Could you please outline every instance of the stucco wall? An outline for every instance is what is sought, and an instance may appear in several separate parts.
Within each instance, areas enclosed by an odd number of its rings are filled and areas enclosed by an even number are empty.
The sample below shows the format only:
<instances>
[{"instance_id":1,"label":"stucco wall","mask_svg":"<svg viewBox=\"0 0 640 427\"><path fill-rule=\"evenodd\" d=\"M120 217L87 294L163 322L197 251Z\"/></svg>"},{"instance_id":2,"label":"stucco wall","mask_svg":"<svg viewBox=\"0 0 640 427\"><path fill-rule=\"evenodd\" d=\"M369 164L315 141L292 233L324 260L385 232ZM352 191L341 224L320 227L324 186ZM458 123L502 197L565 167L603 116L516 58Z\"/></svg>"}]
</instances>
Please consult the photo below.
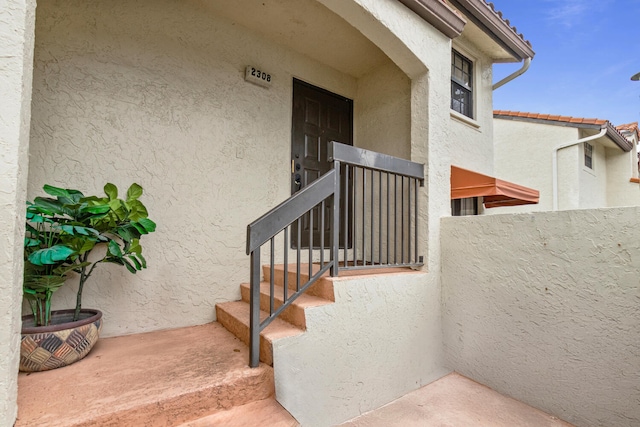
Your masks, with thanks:
<instances>
[{"instance_id":1,"label":"stucco wall","mask_svg":"<svg viewBox=\"0 0 640 427\"><path fill-rule=\"evenodd\" d=\"M411 123L410 98L411 94L411 86L409 78L395 65L390 62L358 79L357 97L358 101L354 107L354 114L358 118L355 133L356 145L360 147L406 159L410 159Z\"/></svg>"},{"instance_id":2,"label":"stucco wall","mask_svg":"<svg viewBox=\"0 0 640 427\"><path fill-rule=\"evenodd\" d=\"M607 187L608 177L611 172L609 163L606 156L605 147L596 140L588 142L593 146L592 156L593 168L589 168L585 166L584 150L584 143L578 146L580 151L578 163L579 177L579 204L574 208L591 208L608 207L607 194Z\"/></svg>"},{"instance_id":3,"label":"stucco wall","mask_svg":"<svg viewBox=\"0 0 640 427\"><path fill-rule=\"evenodd\" d=\"M462 115L451 112L447 134L447 138L456 143L450 147L452 164L466 169L485 174L493 175L494 169L494 157L492 137L493 133L492 72L492 64L489 58L474 46L473 42L463 35L455 40L453 48L469 59L473 61L474 84L473 91L474 114L471 120ZM450 91L448 108L450 109ZM450 69L448 75L450 79Z\"/></svg>"},{"instance_id":4,"label":"stucco wall","mask_svg":"<svg viewBox=\"0 0 640 427\"><path fill-rule=\"evenodd\" d=\"M35 1L26 0L7 0L0 9L0 113L0 278L0 346L0 426L12 427L17 415L17 376L19 361L22 285L22 257L24 233L24 216L27 176L31 88L35 13Z\"/></svg>"},{"instance_id":5,"label":"stucco wall","mask_svg":"<svg viewBox=\"0 0 640 427\"><path fill-rule=\"evenodd\" d=\"M635 148L630 152L625 152L615 149L606 149L606 161L608 165L607 186L606 190L608 206L636 206L640 205L640 185L637 183L630 182L630 178L637 177L638 173L637 158L637 154Z\"/></svg>"},{"instance_id":6,"label":"stucco wall","mask_svg":"<svg viewBox=\"0 0 640 427\"><path fill-rule=\"evenodd\" d=\"M489 209L484 212L488 214L495 214L517 212L548 211L553 209L552 174L552 150L556 145L579 139L579 133L577 129L568 127L540 124L512 120L494 119L494 128L495 176L499 178L535 189L540 192L540 204ZM570 198L572 194L577 198L577 171L575 167L569 167L577 162L578 151L577 147L568 147L558 152L559 201L565 210L571 206ZM573 203L577 206L577 199Z\"/></svg>"},{"instance_id":7,"label":"stucco wall","mask_svg":"<svg viewBox=\"0 0 640 427\"><path fill-rule=\"evenodd\" d=\"M277 341L274 345L274 369L278 401L303 425L317 427L335 425L387 403L448 373L443 367L440 353L441 339L439 316L439 288L428 273L408 273L382 275L372 278L339 278L334 280L335 304L307 309L307 331L300 336Z\"/></svg>"},{"instance_id":8,"label":"stucco wall","mask_svg":"<svg viewBox=\"0 0 640 427\"><path fill-rule=\"evenodd\" d=\"M440 293L439 218L449 213L449 169L451 150L459 141L448 139L450 90L450 43L448 39L423 21L397 1L363 0L319 0L344 18L376 43L411 80L410 110L411 116L411 160L425 163L426 182L420 193L420 251L425 257L425 272L417 274L410 280L373 279L337 284L336 304L312 310L309 330L299 338L278 342L275 351L275 374L278 400L305 425L316 426L331 425L359 414L389 401L445 374L441 358Z\"/></svg>"},{"instance_id":9,"label":"stucco wall","mask_svg":"<svg viewBox=\"0 0 640 427\"><path fill-rule=\"evenodd\" d=\"M289 172L292 80L294 76L352 99L362 115L355 117L356 145L366 136L366 144L380 146L388 140L389 133L370 133L358 138L359 121L377 120L377 125L400 137L399 154L409 154L410 135L409 80L390 62L359 80L269 41L259 35L217 17L194 2L188 4L168 0L157 2L46 2L38 10L29 198L40 195L44 183L82 189L87 193L99 192L106 181L114 182L123 190L134 181L143 186L151 218L159 224L156 232L142 241L149 268L134 276L113 265L100 266L84 293L84 306L101 308L105 314L105 336L213 321L215 303L239 298L239 283L248 280L248 261L244 252L246 224L289 196ZM258 64L273 75L273 86L267 89L244 82L245 65ZM74 289L69 287L54 294L54 308L73 305ZM408 116L395 120L379 117L388 107ZM376 89L381 96L374 100Z\"/></svg>"},{"instance_id":10,"label":"stucco wall","mask_svg":"<svg viewBox=\"0 0 640 427\"><path fill-rule=\"evenodd\" d=\"M552 155L554 147L595 134L593 130L580 130L572 127L503 119L494 119L495 147L495 176L522 185L533 188L540 191L540 204L490 209L484 211L489 214L548 211L553 209ZM589 141L593 148L593 169L591 170L584 165L584 143L558 150L558 206L560 210L621 206L634 206L640 204L640 191L635 191L637 184L628 183L633 174L632 167L637 167L635 161L635 153L625 153L616 147L603 145L605 138Z\"/></svg>"},{"instance_id":11,"label":"stucco wall","mask_svg":"<svg viewBox=\"0 0 640 427\"><path fill-rule=\"evenodd\" d=\"M638 226L640 207L538 213L530 214L448 218L442 220L443 327L447 366L492 388L582 427L591 426L628 427L640 425L640 379L637 372L640 362L640 278L640 233Z\"/></svg>"}]
</instances>

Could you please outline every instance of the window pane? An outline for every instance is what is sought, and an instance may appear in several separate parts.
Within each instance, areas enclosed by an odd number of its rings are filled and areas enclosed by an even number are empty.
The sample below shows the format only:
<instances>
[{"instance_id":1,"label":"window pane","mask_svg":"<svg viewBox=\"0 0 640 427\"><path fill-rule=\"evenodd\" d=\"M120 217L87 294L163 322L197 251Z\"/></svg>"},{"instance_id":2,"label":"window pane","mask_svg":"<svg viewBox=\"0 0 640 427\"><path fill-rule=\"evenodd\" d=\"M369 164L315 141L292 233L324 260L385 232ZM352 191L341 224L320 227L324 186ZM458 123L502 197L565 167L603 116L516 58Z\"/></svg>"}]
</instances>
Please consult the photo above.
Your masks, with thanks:
<instances>
[{"instance_id":1,"label":"window pane","mask_svg":"<svg viewBox=\"0 0 640 427\"><path fill-rule=\"evenodd\" d=\"M472 117L472 98L473 76L473 66L472 62L454 50L452 52L452 65L451 78L452 82L451 99L451 108L456 111L469 117Z\"/></svg>"},{"instance_id":2,"label":"window pane","mask_svg":"<svg viewBox=\"0 0 640 427\"><path fill-rule=\"evenodd\" d=\"M471 117L471 93L460 85L452 81L452 97L451 108L456 111L469 117Z\"/></svg>"},{"instance_id":3,"label":"window pane","mask_svg":"<svg viewBox=\"0 0 640 427\"><path fill-rule=\"evenodd\" d=\"M585 166L591 169L593 169L593 146L590 144L585 142L584 145L584 152Z\"/></svg>"}]
</instances>

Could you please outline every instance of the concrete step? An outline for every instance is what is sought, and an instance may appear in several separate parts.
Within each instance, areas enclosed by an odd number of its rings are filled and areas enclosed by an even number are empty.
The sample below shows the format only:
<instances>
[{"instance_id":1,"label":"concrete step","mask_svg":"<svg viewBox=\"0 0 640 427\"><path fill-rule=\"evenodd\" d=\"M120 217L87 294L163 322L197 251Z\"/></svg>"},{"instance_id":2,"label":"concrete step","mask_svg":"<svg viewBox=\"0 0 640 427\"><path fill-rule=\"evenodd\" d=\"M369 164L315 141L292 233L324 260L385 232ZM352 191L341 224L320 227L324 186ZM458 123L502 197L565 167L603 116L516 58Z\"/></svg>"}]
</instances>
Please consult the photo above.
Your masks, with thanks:
<instances>
[{"instance_id":1,"label":"concrete step","mask_svg":"<svg viewBox=\"0 0 640 427\"><path fill-rule=\"evenodd\" d=\"M278 317L302 329L306 329L306 320L305 309L307 308L320 306L333 303L332 301L316 296L303 293L296 298ZM261 282L260 287L260 306L262 311L269 312L270 306L270 285L266 282ZM284 287L278 285L274 285L274 310L276 310L284 304ZM241 285L241 290L242 300L248 303L250 302L250 285L245 283ZM296 290L288 289L287 299L294 295Z\"/></svg>"},{"instance_id":2,"label":"concrete step","mask_svg":"<svg viewBox=\"0 0 640 427\"><path fill-rule=\"evenodd\" d=\"M307 289L305 294L319 297L331 301L335 301L333 283L328 279L329 274L328 272ZM295 290L297 282L297 273L295 264L289 264L287 270L288 288ZM274 265L274 283L279 286L284 286L285 268L284 264ZM309 268L308 264L301 264L300 273L300 287L309 279ZM265 281L269 281L271 268L268 264L263 267L263 276ZM312 274L315 274L319 269L319 264L312 264Z\"/></svg>"},{"instance_id":3,"label":"concrete step","mask_svg":"<svg viewBox=\"0 0 640 427\"><path fill-rule=\"evenodd\" d=\"M254 370L248 367L248 348L218 322L205 325L117 337L100 339L87 357L76 363L60 369L30 374L20 373L18 379L18 418L15 427L38 426L173 426L223 410L272 397L275 391L272 367L262 364Z\"/></svg>"},{"instance_id":4,"label":"concrete step","mask_svg":"<svg viewBox=\"0 0 640 427\"><path fill-rule=\"evenodd\" d=\"M218 304L216 306L216 311L217 321L221 324L247 345L249 345L249 330L250 308L249 303L242 301L234 301ZM260 360L269 365L273 366L273 357L272 344L274 340L301 334L303 330L280 318L276 318L260 333ZM262 321L268 317L268 312L260 311L260 320Z\"/></svg>"},{"instance_id":5,"label":"concrete step","mask_svg":"<svg viewBox=\"0 0 640 427\"><path fill-rule=\"evenodd\" d=\"M228 410L219 412L196 420L179 425L178 427L237 427L258 426L281 427L298 427L300 424L273 398L270 398L235 407Z\"/></svg>"}]
</instances>

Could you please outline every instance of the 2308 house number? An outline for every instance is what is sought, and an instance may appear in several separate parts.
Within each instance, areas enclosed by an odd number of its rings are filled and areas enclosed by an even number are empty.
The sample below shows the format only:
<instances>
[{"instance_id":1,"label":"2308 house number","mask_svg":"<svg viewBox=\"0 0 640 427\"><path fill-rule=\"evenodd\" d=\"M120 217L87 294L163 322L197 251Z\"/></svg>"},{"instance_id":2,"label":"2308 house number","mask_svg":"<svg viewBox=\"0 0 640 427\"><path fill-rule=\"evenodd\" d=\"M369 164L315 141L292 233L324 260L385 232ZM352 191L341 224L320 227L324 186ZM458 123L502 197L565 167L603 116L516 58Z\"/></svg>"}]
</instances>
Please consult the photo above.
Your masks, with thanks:
<instances>
[{"instance_id":1,"label":"2308 house number","mask_svg":"<svg viewBox=\"0 0 640 427\"><path fill-rule=\"evenodd\" d=\"M262 86L266 87L270 87L272 83L272 78L271 74L267 73L260 69L253 66L247 66L245 73L245 80L252 83Z\"/></svg>"}]
</instances>

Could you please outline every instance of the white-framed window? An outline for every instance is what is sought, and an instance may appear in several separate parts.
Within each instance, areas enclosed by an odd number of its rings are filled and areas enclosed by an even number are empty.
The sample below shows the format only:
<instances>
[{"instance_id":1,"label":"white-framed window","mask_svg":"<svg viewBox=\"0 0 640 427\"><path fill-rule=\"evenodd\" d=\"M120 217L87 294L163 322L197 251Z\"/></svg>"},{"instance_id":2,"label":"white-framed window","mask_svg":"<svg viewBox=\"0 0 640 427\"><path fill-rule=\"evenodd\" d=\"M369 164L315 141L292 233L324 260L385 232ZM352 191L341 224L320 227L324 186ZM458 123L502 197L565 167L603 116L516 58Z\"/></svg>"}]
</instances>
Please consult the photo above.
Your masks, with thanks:
<instances>
[{"instance_id":1,"label":"white-framed window","mask_svg":"<svg viewBox=\"0 0 640 427\"><path fill-rule=\"evenodd\" d=\"M590 169L593 170L593 145L589 144L588 142L584 142L584 166Z\"/></svg>"},{"instance_id":2,"label":"white-framed window","mask_svg":"<svg viewBox=\"0 0 640 427\"><path fill-rule=\"evenodd\" d=\"M470 118L473 118L473 62L453 48L451 58L451 109Z\"/></svg>"}]
</instances>

